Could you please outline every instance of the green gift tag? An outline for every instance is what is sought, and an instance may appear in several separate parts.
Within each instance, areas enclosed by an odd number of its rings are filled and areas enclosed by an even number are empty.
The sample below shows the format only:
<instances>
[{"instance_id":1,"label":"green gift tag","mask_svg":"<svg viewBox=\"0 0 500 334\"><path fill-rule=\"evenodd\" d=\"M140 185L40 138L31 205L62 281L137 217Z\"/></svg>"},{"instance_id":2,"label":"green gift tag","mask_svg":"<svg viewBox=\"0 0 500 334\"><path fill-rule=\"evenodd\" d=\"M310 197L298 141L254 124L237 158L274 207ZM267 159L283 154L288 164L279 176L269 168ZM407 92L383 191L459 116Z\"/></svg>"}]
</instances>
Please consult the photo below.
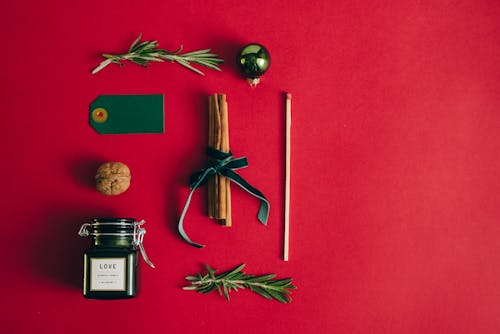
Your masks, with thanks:
<instances>
[{"instance_id":1,"label":"green gift tag","mask_svg":"<svg viewBox=\"0 0 500 334\"><path fill-rule=\"evenodd\" d=\"M100 95L91 103L89 113L89 121L91 126L100 134L115 134L138 133L164 133L164 96L161 94L153 94L151 95Z\"/></svg>"}]
</instances>

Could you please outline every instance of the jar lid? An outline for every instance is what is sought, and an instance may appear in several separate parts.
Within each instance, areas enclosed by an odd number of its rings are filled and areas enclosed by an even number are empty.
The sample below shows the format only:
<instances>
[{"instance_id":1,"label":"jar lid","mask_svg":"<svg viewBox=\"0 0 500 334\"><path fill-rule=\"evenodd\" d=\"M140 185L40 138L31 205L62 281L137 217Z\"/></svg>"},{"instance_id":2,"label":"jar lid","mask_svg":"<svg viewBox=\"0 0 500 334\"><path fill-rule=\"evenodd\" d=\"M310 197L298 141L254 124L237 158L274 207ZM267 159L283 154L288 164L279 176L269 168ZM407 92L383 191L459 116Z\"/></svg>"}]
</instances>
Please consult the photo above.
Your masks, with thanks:
<instances>
[{"instance_id":1,"label":"jar lid","mask_svg":"<svg viewBox=\"0 0 500 334\"><path fill-rule=\"evenodd\" d=\"M134 236L135 231L137 224L136 220L132 218L109 218L96 218L92 219L90 223L84 224L81 229L79 234L82 236L125 236Z\"/></svg>"},{"instance_id":2,"label":"jar lid","mask_svg":"<svg viewBox=\"0 0 500 334\"><path fill-rule=\"evenodd\" d=\"M106 217L102 217L100 218L93 218L92 220L92 224L129 224L133 225L136 221L136 219L134 218L116 218Z\"/></svg>"}]
</instances>

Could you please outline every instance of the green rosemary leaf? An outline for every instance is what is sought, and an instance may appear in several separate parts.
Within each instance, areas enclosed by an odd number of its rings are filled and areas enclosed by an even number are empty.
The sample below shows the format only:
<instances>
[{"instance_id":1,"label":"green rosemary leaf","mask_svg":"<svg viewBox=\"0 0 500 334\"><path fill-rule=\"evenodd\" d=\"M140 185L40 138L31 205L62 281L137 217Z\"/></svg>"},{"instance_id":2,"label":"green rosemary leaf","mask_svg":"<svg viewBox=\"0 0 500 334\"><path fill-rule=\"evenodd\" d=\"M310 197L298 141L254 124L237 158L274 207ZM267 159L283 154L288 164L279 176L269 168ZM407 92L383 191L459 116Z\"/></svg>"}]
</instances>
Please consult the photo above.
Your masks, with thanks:
<instances>
[{"instance_id":1,"label":"green rosemary leaf","mask_svg":"<svg viewBox=\"0 0 500 334\"><path fill-rule=\"evenodd\" d=\"M209 58L212 59L216 57L218 57L218 55L213 53L210 53L210 49L207 50L208 52L201 55L197 55L197 58L201 58L201 57L205 58ZM222 60L217 58L216 61L218 62L222 62ZM186 55L185 53L184 55Z\"/></svg>"},{"instance_id":2,"label":"green rosemary leaf","mask_svg":"<svg viewBox=\"0 0 500 334\"><path fill-rule=\"evenodd\" d=\"M222 63L222 61L220 59L216 59L208 57L199 57L193 58L195 57L186 57L186 60L190 61L203 62L214 64Z\"/></svg>"},{"instance_id":3,"label":"green rosemary leaf","mask_svg":"<svg viewBox=\"0 0 500 334\"><path fill-rule=\"evenodd\" d=\"M139 35L134 41L131 45L129 49L129 52L133 52L132 51L137 44L141 40L142 36L142 34L139 34Z\"/></svg>"},{"instance_id":4,"label":"green rosemary leaf","mask_svg":"<svg viewBox=\"0 0 500 334\"><path fill-rule=\"evenodd\" d=\"M195 72L201 75L204 75L204 73L197 69L192 66L188 61L181 59L175 59L176 62Z\"/></svg>"},{"instance_id":5,"label":"green rosemary leaf","mask_svg":"<svg viewBox=\"0 0 500 334\"><path fill-rule=\"evenodd\" d=\"M264 282L272 279L277 276L274 274L267 274L269 275L265 275L254 277L248 280L248 282Z\"/></svg>"},{"instance_id":6,"label":"green rosemary leaf","mask_svg":"<svg viewBox=\"0 0 500 334\"><path fill-rule=\"evenodd\" d=\"M156 41L153 41L149 42L145 42L141 43L135 47L132 53L139 54L146 52L150 50L154 50L158 45L158 42Z\"/></svg>"},{"instance_id":7,"label":"green rosemary leaf","mask_svg":"<svg viewBox=\"0 0 500 334\"><path fill-rule=\"evenodd\" d=\"M202 49L204 50L199 50L186 53L182 54L185 56L191 56L195 55L204 54L206 55L207 54L212 50L209 49Z\"/></svg>"},{"instance_id":8,"label":"green rosemary leaf","mask_svg":"<svg viewBox=\"0 0 500 334\"><path fill-rule=\"evenodd\" d=\"M209 275L211 279L215 279L215 270L213 269L207 264L206 267L208 274Z\"/></svg>"},{"instance_id":9,"label":"green rosemary leaf","mask_svg":"<svg viewBox=\"0 0 500 334\"><path fill-rule=\"evenodd\" d=\"M245 266L245 264L242 264L232 270L230 270L218 275L219 279L226 278L231 275L236 273L241 272L241 271Z\"/></svg>"},{"instance_id":10,"label":"green rosemary leaf","mask_svg":"<svg viewBox=\"0 0 500 334\"><path fill-rule=\"evenodd\" d=\"M227 287L236 291L239 289L244 289L244 286L243 285L236 282L227 282L226 285L229 286Z\"/></svg>"},{"instance_id":11,"label":"green rosemary leaf","mask_svg":"<svg viewBox=\"0 0 500 334\"><path fill-rule=\"evenodd\" d=\"M292 281L292 279L288 279L290 278L286 279L275 280L269 283L269 285L274 286L288 286Z\"/></svg>"},{"instance_id":12,"label":"green rosemary leaf","mask_svg":"<svg viewBox=\"0 0 500 334\"><path fill-rule=\"evenodd\" d=\"M232 275L233 279L233 280L237 281L241 280L245 280L247 279L247 275L246 274L242 272L237 272L239 273L236 273Z\"/></svg>"},{"instance_id":13,"label":"green rosemary leaf","mask_svg":"<svg viewBox=\"0 0 500 334\"><path fill-rule=\"evenodd\" d=\"M146 66L148 65L148 61L141 58L135 57L128 59L132 62L145 67Z\"/></svg>"},{"instance_id":14,"label":"green rosemary leaf","mask_svg":"<svg viewBox=\"0 0 500 334\"><path fill-rule=\"evenodd\" d=\"M266 298L267 299L272 299L272 297L267 291L262 288L258 286L251 286L250 284L249 289L252 291Z\"/></svg>"},{"instance_id":15,"label":"green rosemary leaf","mask_svg":"<svg viewBox=\"0 0 500 334\"><path fill-rule=\"evenodd\" d=\"M289 299L285 295L278 291L273 290L269 289L271 290L266 290L272 297L282 303L288 303L289 301Z\"/></svg>"},{"instance_id":16,"label":"green rosemary leaf","mask_svg":"<svg viewBox=\"0 0 500 334\"><path fill-rule=\"evenodd\" d=\"M182 46L179 47L179 48L174 51L168 51L161 49L156 49L156 51L162 54L167 55L174 55L180 53L182 50Z\"/></svg>"},{"instance_id":17,"label":"green rosemary leaf","mask_svg":"<svg viewBox=\"0 0 500 334\"><path fill-rule=\"evenodd\" d=\"M226 285L223 286L224 295L225 299L229 301L230 300L229 295L228 289Z\"/></svg>"},{"instance_id":18,"label":"green rosemary leaf","mask_svg":"<svg viewBox=\"0 0 500 334\"><path fill-rule=\"evenodd\" d=\"M221 71L221 70L217 65L212 63L208 61L200 60L198 58L197 63L206 67L209 68L219 71Z\"/></svg>"},{"instance_id":19,"label":"green rosemary leaf","mask_svg":"<svg viewBox=\"0 0 500 334\"><path fill-rule=\"evenodd\" d=\"M215 288L215 285L214 285L208 284L210 285L205 285L196 290L197 291L201 293L208 293L212 292Z\"/></svg>"}]
</instances>

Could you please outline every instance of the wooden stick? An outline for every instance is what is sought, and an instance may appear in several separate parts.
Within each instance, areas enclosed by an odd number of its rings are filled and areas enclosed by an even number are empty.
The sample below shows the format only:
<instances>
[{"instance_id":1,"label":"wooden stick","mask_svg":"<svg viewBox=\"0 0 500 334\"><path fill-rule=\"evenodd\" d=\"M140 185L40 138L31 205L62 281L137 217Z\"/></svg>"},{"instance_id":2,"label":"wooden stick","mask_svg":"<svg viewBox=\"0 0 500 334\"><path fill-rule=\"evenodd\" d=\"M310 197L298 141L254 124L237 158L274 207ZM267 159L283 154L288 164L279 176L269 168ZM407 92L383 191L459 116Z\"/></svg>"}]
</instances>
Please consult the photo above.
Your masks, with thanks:
<instances>
[{"instance_id":1,"label":"wooden stick","mask_svg":"<svg viewBox=\"0 0 500 334\"><path fill-rule=\"evenodd\" d=\"M289 258L289 238L290 216L290 166L291 144L291 99L292 97L290 93L286 93L286 103L285 107L286 117L285 154L285 201L284 208L285 206L284 237L283 260L288 262Z\"/></svg>"}]
</instances>

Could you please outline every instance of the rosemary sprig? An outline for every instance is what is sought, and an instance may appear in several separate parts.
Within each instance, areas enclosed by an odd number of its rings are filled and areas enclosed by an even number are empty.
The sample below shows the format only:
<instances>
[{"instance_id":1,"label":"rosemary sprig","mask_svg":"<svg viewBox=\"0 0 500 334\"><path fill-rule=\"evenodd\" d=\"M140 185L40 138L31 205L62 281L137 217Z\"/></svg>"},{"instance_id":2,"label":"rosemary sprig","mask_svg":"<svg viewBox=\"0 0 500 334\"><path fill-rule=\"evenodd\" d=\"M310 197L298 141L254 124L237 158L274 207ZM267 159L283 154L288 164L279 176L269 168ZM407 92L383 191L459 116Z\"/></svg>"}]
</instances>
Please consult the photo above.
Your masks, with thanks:
<instances>
[{"instance_id":1,"label":"rosemary sprig","mask_svg":"<svg viewBox=\"0 0 500 334\"><path fill-rule=\"evenodd\" d=\"M92 70L92 74L96 74L108 65L113 63L122 66L122 61L129 61L145 67L151 62L162 62L166 60L177 63L203 76L204 73L190 64L196 64L219 71L218 64L223 63L222 59L217 58L218 56L210 52L210 48L186 53L180 53L182 50L182 46L175 51L171 52L158 48L159 44L156 40L152 41L141 41L142 34L140 34L129 48L128 52L121 55L101 54L106 60L102 61L97 67Z\"/></svg>"},{"instance_id":2,"label":"rosemary sprig","mask_svg":"<svg viewBox=\"0 0 500 334\"><path fill-rule=\"evenodd\" d=\"M242 264L233 269L217 275L215 274L216 270L211 268L208 264L206 266L207 274L202 276L199 272L196 276L190 276L184 277L192 284L182 288L185 290L193 290L202 293L208 293L216 290L229 301L229 291L247 288L256 293L268 299L275 299L282 303L289 303L291 300L289 296L290 290L296 288L292 283L292 278L278 279L273 279L277 276L273 274L258 276L248 275L241 271L246 265Z\"/></svg>"}]
</instances>

